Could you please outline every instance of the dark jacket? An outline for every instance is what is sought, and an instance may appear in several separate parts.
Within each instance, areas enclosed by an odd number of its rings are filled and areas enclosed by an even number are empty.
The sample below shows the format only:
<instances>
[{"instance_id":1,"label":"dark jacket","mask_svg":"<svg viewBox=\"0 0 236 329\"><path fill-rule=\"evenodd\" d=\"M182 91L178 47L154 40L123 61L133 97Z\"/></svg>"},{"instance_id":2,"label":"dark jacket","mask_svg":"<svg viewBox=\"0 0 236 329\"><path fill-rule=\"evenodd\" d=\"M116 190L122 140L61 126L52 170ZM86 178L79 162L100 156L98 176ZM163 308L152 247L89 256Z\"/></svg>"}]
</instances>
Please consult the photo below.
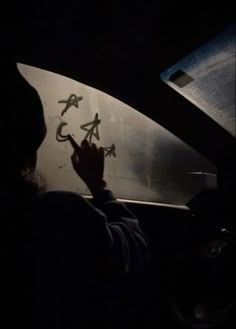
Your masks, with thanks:
<instances>
[{"instance_id":1,"label":"dark jacket","mask_svg":"<svg viewBox=\"0 0 236 329\"><path fill-rule=\"evenodd\" d=\"M95 199L89 201L74 193L56 192L45 193L36 197L14 198L10 197L1 198L2 217L1 222L1 248L3 271L2 285L4 308L2 308L3 317L12 328L12 321L16 321L19 326L44 329L65 328L117 328L122 327L123 318L129 315L128 307L130 296L129 288L132 281L144 268L147 260L147 243L134 214L129 211L125 205L115 199L112 193L106 190Z\"/></svg>"}]
</instances>

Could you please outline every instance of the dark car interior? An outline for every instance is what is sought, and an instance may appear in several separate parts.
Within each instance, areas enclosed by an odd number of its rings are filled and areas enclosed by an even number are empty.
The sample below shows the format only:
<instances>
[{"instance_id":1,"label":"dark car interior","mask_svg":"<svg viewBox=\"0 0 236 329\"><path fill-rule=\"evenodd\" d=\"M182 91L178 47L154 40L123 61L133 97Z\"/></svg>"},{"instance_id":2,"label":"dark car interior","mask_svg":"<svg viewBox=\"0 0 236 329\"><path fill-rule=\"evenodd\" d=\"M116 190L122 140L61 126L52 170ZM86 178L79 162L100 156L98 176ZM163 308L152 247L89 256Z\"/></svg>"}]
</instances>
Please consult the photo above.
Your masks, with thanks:
<instances>
[{"instance_id":1,"label":"dark car interior","mask_svg":"<svg viewBox=\"0 0 236 329\"><path fill-rule=\"evenodd\" d=\"M161 81L160 76L163 72L234 22L233 8L227 1L206 6L197 2L186 4L167 1L90 1L43 1L27 4L18 4L16 10L5 13L9 18L8 24L3 24L3 49L9 49L16 55L16 61L66 76L102 91L120 100L136 109L162 126L190 146L213 164L217 172L217 188L203 190L186 203L180 206L161 203L133 202L126 201L127 205L138 217L142 228L148 239L150 247L150 265L133 289L132 304L132 317L127 328L174 328L235 328L235 268L233 262L235 258L235 211L233 198L235 183L235 137L197 107Z\"/></svg>"}]
</instances>

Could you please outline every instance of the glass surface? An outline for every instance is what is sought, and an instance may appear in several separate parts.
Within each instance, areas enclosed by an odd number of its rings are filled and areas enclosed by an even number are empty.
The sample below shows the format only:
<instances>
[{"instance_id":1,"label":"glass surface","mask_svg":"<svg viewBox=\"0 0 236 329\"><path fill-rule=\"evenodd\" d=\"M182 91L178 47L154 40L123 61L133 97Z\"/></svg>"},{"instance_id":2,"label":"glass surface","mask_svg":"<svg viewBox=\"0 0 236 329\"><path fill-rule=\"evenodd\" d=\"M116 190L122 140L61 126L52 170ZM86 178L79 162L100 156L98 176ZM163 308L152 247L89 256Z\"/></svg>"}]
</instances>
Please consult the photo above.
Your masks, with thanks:
<instances>
[{"instance_id":1,"label":"glass surface","mask_svg":"<svg viewBox=\"0 0 236 329\"><path fill-rule=\"evenodd\" d=\"M84 184L73 171L70 159L72 149L66 137L69 132L79 144L85 137L100 146L105 147L106 158L105 177L109 186L118 198L122 199L183 205L194 195L205 187L215 183L215 176L209 180L204 173L215 173L215 168L203 157L179 139L155 122L129 106L104 93L73 80L57 74L22 64L18 64L19 71L38 92L43 103L46 121L48 128L47 136L39 151L39 157L38 168L45 177L49 190L64 190L78 192L88 196L89 192Z\"/></svg>"},{"instance_id":2,"label":"glass surface","mask_svg":"<svg viewBox=\"0 0 236 329\"><path fill-rule=\"evenodd\" d=\"M210 41L161 74L161 79L171 87L198 107L234 136L236 136L235 107L235 91L236 65L235 57L236 53L235 48L236 25L234 24Z\"/></svg>"}]
</instances>

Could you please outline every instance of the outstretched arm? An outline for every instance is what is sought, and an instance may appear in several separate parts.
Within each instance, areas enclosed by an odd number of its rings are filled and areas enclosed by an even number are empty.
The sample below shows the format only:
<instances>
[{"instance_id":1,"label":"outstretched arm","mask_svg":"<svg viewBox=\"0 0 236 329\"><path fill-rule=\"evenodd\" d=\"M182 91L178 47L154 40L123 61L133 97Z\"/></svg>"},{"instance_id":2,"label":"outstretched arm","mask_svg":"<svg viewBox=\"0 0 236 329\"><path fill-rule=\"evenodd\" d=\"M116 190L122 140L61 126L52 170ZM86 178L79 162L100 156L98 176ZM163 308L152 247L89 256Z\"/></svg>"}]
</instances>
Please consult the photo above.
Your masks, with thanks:
<instances>
[{"instance_id":1,"label":"outstretched arm","mask_svg":"<svg viewBox=\"0 0 236 329\"><path fill-rule=\"evenodd\" d=\"M78 145L70 135L69 139L74 151L71 158L73 167L76 172L79 176L86 184L90 190L94 198L92 203L95 208L102 211L106 218L106 223L108 231L112 239L112 249L115 256L117 269L127 272L135 270L143 266L147 258L147 242L135 216L126 206L126 205L118 201L110 190L106 189L107 183L103 180L104 166L104 152L103 148L97 148L96 144L91 144L86 140L82 141L81 146Z\"/></svg>"}]
</instances>

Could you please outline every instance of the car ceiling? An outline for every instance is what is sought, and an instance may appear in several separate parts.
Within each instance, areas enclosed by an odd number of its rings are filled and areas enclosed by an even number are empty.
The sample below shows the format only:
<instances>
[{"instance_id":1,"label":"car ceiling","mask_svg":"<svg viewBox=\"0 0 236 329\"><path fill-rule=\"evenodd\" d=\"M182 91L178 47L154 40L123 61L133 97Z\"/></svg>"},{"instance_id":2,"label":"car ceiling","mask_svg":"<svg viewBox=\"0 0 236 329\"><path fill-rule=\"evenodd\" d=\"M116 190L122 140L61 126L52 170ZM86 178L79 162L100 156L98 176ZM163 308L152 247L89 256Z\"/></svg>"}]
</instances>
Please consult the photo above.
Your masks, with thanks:
<instances>
[{"instance_id":1,"label":"car ceiling","mask_svg":"<svg viewBox=\"0 0 236 329\"><path fill-rule=\"evenodd\" d=\"M222 158L234 145L235 139L205 114L163 83L160 79L161 72L219 32L226 26L233 21L233 11L230 5L214 4L214 7L203 7L198 3L191 3L188 7L183 4L173 4L169 1L97 1L93 0L75 1L58 1L42 1L20 4L9 11L2 11L4 18L3 34L4 40L2 47L9 49L15 54L17 61L38 67L64 75L101 90L123 101L156 121L200 152L215 163L220 162Z\"/></svg>"}]
</instances>

